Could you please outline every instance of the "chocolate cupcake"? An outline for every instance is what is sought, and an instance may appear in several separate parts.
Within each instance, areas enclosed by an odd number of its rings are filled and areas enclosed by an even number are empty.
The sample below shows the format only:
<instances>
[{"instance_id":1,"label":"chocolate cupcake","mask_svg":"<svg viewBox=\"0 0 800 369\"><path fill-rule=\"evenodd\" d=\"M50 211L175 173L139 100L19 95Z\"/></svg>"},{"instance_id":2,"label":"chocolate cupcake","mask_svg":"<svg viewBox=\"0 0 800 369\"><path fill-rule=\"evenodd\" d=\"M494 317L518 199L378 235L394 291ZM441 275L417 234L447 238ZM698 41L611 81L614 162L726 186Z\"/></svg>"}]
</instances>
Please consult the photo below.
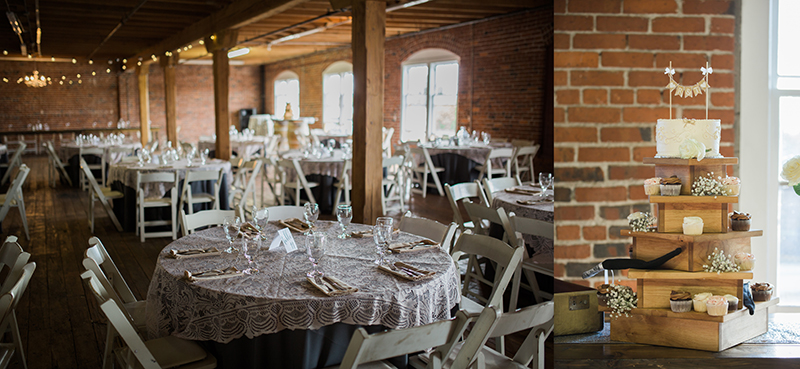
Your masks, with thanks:
<instances>
[{"instance_id":1,"label":"chocolate cupcake","mask_svg":"<svg viewBox=\"0 0 800 369\"><path fill-rule=\"evenodd\" d=\"M756 283L750 286L752 295L754 301L770 301L773 291L773 286L769 283L765 282L763 283Z\"/></svg>"},{"instance_id":2,"label":"chocolate cupcake","mask_svg":"<svg viewBox=\"0 0 800 369\"><path fill-rule=\"evenodd\" d=\"M677 313L688 312L692 311L693 302L691 293L682 291L671 291L670 298L670 307L672 311Z\"/></svg>"},{"instance_id":3,"label":"chocolate cupcake","mask_svg":"<svg viewBox=\"0 0 800 369\"><path fill-rule=\"evenodd\" d=\"M680 195L681 188L682 184L680 178L674 175L668 178L662 178L660 182L661 196L676 196Z\"/></svg>"},{"instance_id":4,"label":"chocolate cupcake","mask_svg":"<svg viewBox=\"0 0 800 369\"><path fill-rule=\"evenodd\" d=\"M738 305L739 301L738 297L735 296L730 294L727 294L722 297L725 297L728 301L728 310L729 312L738 310Z\"/></svg>"},{"instance_id":5,"label":"chocolate cupcake","mask_svg":"<svg viewBox=\"0 0 800 369\"><path fill-rule=\"evenodd\" d=\"M751 222L751 214L747 213L735 211L730 215L731 223L731 229L734 231L749 231Z\"/></svg>"},{"instance_id":6,"label":"chocolate cupcake","mask_svg":"<svg viewBox=\"0 0 800 369\"><path fill-rule=\"evenodd\" d=\"M598 288L597 294L598 300L598 305L600 306L607 307L608 297L608 295L610 291L610 284L604 284L599 287Z\"/></svg>"}]
</instances>

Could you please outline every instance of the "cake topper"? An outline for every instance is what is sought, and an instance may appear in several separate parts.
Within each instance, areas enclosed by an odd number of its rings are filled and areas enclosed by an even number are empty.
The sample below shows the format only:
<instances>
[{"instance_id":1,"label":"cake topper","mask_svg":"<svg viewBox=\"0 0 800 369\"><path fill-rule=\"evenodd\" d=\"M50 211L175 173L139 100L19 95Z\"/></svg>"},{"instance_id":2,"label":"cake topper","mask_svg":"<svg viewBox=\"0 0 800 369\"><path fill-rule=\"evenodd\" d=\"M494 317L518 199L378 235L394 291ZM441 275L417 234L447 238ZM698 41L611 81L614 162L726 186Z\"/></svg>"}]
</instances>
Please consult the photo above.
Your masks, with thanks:
<instances>
[{"instance_id":1,"label":"cake topper","mask_svg":"<svg viewBox=\"0 0 800 369\"><path fill-rule=\"evenodd\" d=\"M666 87L670 89L669 97L669 103L670 119L672 119L672 102L673 90L675 96L687 98L699 95L710 88L708 81L709 75L713 73L713 67L712 69L706 61L706 67L701 67L701 71L703 75L703 79L691 86L685 86L678 83L674 80L673 76L675 73L671 61L669 67L665 68L665 73L669 78L670 82ZM706 92L706 119L708 119L709 94Z\"/></svg>"}]
</instances>

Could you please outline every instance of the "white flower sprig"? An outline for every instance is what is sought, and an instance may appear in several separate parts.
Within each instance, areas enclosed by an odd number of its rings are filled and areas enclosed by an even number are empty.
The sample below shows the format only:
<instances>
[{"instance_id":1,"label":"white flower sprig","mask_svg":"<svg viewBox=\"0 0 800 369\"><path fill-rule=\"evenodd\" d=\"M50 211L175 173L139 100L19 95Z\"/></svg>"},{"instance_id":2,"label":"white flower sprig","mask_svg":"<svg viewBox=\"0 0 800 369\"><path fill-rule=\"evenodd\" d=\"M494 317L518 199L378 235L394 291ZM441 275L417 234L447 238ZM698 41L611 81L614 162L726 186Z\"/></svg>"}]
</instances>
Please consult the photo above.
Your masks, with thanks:
<instances>
[{"instance_id":1,"label":"white flower sprig","mask_svg":"<svg viewBox=\"0 0 800 369\"><path fill-rule=\"evenodd\" d=\"M631 214L627 217L630 226L633 232L647 232L651 231L650 227L654 224L656 219L653 215L648 212L636 212Z\"/></svg>"},{"instance_id":2,"label":"white flower sprig","mask_svg":"<svg viewBox=\"0 0 800 369\"><path fill-rule=\"evenodd\" d=\"M733 261L732 255L725 255L723 250L720 250L717 248L708 256L709 264L704 264L703 268L705 272L715 272L718 274L725 272L740 272L740 267Z\"/></svg>"},{"instance_id":3,"label":"white flower sprig","mask_svg":"<svg viewBox=\"0 0 800 369\"><path fill-rule=\"evenodd\" d=\"M615 319L624 316L628 317L631 310L635 308L638 302L637 296L630 287L621 285L611 285L607 303L608 307L612 310L611 317Z\"/></svg>"},{"instance_id":4,"label":"white flower sprig","mask_svg":"<svg viewBox=\"0 0 800 369\"><path fill-rule=\"evenodd\" d=\"M723 184L721 176L714 177L714 172L712 172L698 178L692 183L692 195L697 196L726 196L730 194Z\"/></svg>"}]
</instances>

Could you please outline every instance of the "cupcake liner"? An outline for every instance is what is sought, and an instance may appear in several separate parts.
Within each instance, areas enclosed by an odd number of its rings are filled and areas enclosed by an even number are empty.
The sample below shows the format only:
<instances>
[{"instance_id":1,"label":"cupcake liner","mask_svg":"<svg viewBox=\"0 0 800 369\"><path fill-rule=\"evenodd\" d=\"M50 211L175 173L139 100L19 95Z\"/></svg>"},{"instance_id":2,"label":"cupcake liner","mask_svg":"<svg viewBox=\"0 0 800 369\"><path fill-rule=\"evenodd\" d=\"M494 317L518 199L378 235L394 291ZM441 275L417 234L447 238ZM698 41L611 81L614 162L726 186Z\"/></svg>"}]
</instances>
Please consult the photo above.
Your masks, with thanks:
<instances>
[{"instance_id":1,"label":"cupcake liner","mask_svg":"<svg viewBox=\"0 0 800 369\"><path fill-rule=\"evenodd\" d=\"M659 195L660 193L660 185L658 184L654 184L650 185L644 185L644 190L646 195Z\"/></svg>"},{"instance_id":2,"label":"cupcake liner","mask_svg":"<svg viewBox=\"0 0 800 369\"><path fill-rule=\"evenodd\" d=\"M725 304L721 305L707 305L707 311L709 315L714 316L723 316L727 314L728 312L728 303L726 302Z\"/></svg>"},{"instance_id":3,"label":"cupcake liner","mask_svg":"<svg viewBox=\"0 0 800 369\"><path fill-rule=\"evenodd\" d=\"M749 219L742 220L736 219L731 219L731 229L734 231L749 231L750 229L751 220Z\"/></svg>"},{"instance_id":4,"label":"cupcake liner","mask_svg":"<svg viewBox=\"0 0 800 369\"><path fill-rule=\"evenodd\" d=\"M754 302L755 301L768 301L770 300L772 295L772 291L753 291L751 290Z\"/></svg>"},{"instance_id":5,"label":"cupcake liner","mask_svg":"<svg viewBox=\"0 0 800 369\"><path fill-rule=\"evenodd\" d=\"M670 307L672 311L677 313L688 312L692 311L693 304L693 300L670 300Z\"/></svg>"},{"instance_id":6,"label":"cupcake liner","mask_svg":"<svg viewBox=\"0 0 800 369\"><path fill-rule=\"evenodd\" d=\"M662 196L676 196L680 195L681 186L682 185L679 184L675 185L660 185L660 191Z\"/></svg>"},{"instance_id":7,"label":"cupcake liner","mask_svg":"<svg viewBox=\"0 0 800 369\"><path fill-rule=\"evenodd\" d=\"M738 196L740 192L740 190L741 184L736 184L732 185L724 185L724 187L729 196Z\"/></svg>"}]
</instances>

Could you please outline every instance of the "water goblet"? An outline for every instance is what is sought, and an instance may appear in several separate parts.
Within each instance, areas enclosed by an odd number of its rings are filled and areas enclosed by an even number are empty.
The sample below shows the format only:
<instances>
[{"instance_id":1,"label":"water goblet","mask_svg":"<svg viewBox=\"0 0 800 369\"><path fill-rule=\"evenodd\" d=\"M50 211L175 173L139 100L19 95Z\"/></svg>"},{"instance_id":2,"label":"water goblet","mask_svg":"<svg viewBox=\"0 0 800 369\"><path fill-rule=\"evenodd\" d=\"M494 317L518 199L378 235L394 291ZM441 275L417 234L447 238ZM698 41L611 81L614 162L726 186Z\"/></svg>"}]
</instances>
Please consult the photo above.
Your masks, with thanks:
<instances>
[{"instance_id":1,"label":"water goblet","mask_svg":"<svg viewBox=\"0 0 800 369\"><path fill-rule=\"evenodd\" d=\"M318 219L319 215L319 209L318 204L314 203L306 203L304 206L304 217L310 229L314 227L314 222ZM311 230L308 231L311 232Z\"/></svg>"},{"instance_id":2,"label":"water goblet","mask_svg":"<svg viewBox=\"0 0 800 369\"><path fill-rule=\"evenodd\" d=\"M376 219L376 224L373 228L373 237L376 245L378 256L378 258L373 262L378 265L382 265L386 264L386 259L385 254L393 232L393 219L390 217L380 217Z\"/></svg>"},{"instance_id":3,"label":"water goblet","mask_svg":"<svg viewBox=\"0 0 800 369\"><path fill-rule=\"evenodd\" d=\"M539 182L540 186L542 189L542 195L544 195L546 190L551 186L553 185L553 177L552 173L543 172L539 172Z\"/></svg>"},{"instance_id":4,"label":"water goblet","mask_svg":"<svg viewBox=\"0 0 800 369\"><path fill-rule=\"evenodd\" d=\"M201 158L201 165L205 165L210 153L209 149L205 149L202 153Z\"/></svg>"},{"instance_id":5,"label":"water goblet","mask_svg":"<svg viewBox=\"0 0 800 369\"><path fill-rule=\"evenodd\" d=\"M253 210L253 218L255 225L258 229L261 239L266 239L266 235L264 231L268 223L269 217L269 211L266 207L258 210L257 211L254 205Z\"/></svg>"},{"instance_id":6,"label":"water goblet","mask_svg":"<svg viewBox=\"0 0 800 369\"><path fill-rule=\"evenodd\" d=\"M336 212L336 216L342 231L338 238L343 239L348 237L346 232L346 228L350 223L352 219L353 214L352 213L352 206L343 204L337 207Z\"/></svg>"},{"instance_id":7,"label":"water goblet","mask_svg":"<svg viewBox=\"0 0 800 369\"><path fill-rule=\"evenodd\" d=\"M311 261L313 269L306 274L310 278L320 278L325 274L318 269L319 261L324 254L324 250L326 237L324 233L311 233L306 236L306 250L308 255L309 261Z\"/></svg>"},{"instance_id":8,"label":"water goblet","mask_svg":"<svg viewBox=\"0 0 800 369\"><path fill-rule=\"evenodd\" d=\"M247 237L243 237L242 241L241 254L245 259L248 267L244 269L243 274L254 274L259 272L254 260L259 250L260 242L260 237L250 239Z\"/></svg>"},{"instance_id":9,"label":"water goblet","mask_svg":"<svg viewBox=\"0 0 800 369\"><path fill-rule=\"evenodd\" d=\"M226 238L229 243L229 247L223 251L227 253L232 253L237 250L233 246L234 241L238 235L241 221L239 217L225 217L223 221L223 229L225 233Z\"/></svg>"}]
</instances>

